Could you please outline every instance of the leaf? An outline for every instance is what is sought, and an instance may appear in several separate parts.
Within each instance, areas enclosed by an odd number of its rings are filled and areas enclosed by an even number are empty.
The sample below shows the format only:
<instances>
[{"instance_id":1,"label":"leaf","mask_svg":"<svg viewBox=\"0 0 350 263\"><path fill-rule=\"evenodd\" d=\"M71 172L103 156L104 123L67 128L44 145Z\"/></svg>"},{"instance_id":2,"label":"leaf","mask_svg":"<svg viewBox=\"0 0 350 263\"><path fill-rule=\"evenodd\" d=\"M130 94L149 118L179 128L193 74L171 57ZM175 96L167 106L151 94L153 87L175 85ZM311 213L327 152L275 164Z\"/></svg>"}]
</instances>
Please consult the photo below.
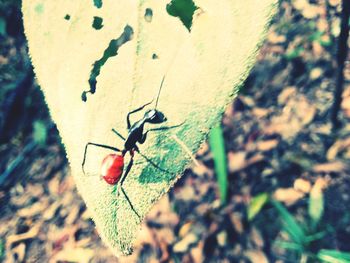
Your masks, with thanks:
<instances>
[{"instance_id":1,"label":"leaf","mask_svg":"<svg viewBox=\"0 0 350 263\"><path fill-rule=\"evenodd\" d=\"M46 143L47 137L47 130L45 124L41 121L35 121L33 125L33 137L35 142L39 144L43 145Z\"/></svg>"},{"instance_id":2,"label":"leaf","mask_svg":"<svg viewBox=\"0 0 350 263\"><path fill-rule=\"evenodd\" d=\"M343 252L335 250L333 250L323 249L319 251L317 255L317 258L323 262L334 263L346 263L350 262L350 253L346 252Z\"/></svg>"},{"instance_id":3,"label":"leaf","mask_svg":"<svg viewBox=\"0 0 350 263\"><path fill-rule=\"evenodd\" d=\"M2 261L5 256L5 243L2 238L1 240L0 238L0 261Z\"/></svg>"},{"instance_id":4,"label":"leaf","mask_svg":"<svg viewBox=\"0 0 350 263\"><path fill-rule=\"evenodd\" d=\"M279 247L285 249L290 250L294 250L300 252L304 251L303 250L303 247L299 244L290 242L280 241L276 241L274 244Z\"/></svg>"},{"instance_id":5,"label":"leaf","mask_svg":"<svg viewBox=\"0 0 350 263\"><path fill-rule=\"evenodd\" d=\"M248 220L251 221L253 220L255 216L259 213L262 208L266 203L269 199L269 197L268 193L261 193L254 197L253 197L249 204L248 209Z\"/></svg>"},{"instance_id":6,"label":"leaf","mask_svg":"<svg viewBox=\"0 0 350 263\"><path fill-rule=\"evenodd\" d=\"M214 161L215 169L217 176L220 194L221 203L224 204L226 203L227 199L228 182L227 181L227 161L225 147L224 140L221 127L217 126L210 131L209 142L210 140L210 147L213 155Z\"/></svg>"},{"instance_id":7,"label":"leaf","mask_svg":"<svg viewBox=\"0 0 350 263\"><path fill-rule=\"evenodd\" d=\"M310 217L312 220L313 225L316 226L319 222L322 217L324 210L324 205L323 188L325 187L326 183L324 179L320 178L316 180L315 184L312 188L310 193L308 209L308 213Z\"/></svg>"},{"instance_id":8,"label":"leaf","mask_svg":"<svg viewBox=\"0 0 350 263\"><path fill-rule=\"evenodd\" d=\"M132 243L136 236L141 222L123 195L114 192L114 188L99 178L101 162L111 151L94 147L88 150L84 175L81 165L86 143L93 142L123 148L124 142L112 132L112 127L126 137L126 117L128 112L150 101L157 96L161 80L166 76L157 107L168 119L167 126L181 125L177 128L149 133L144 144L140 145L140 150L154 165L147 161L139 154L135 152L134 163L125 180L123 188L137 213L143 218L153 205L177 180L192 157L206 137L210 127L218 125L225 106L230 103L254 63L258 45L265 35L268 23L275 10L276 0L220 1L197 0L193 2L198 8L194 13L190 32L179 19L168 14L166 10L167 2L154 0L136 1L125 0L117 1L103 1L100 9L95 6L96 1L42 0L22 0L22 6L24 24L30 53L39 85L43 90L52 117L56 123L64 144L77 187L84 199L102 238L110 247L116 255L131 253ZM96 30L91 25L94 15L103 18L103 28ZM133 123L142 117L144 111L130 117ZM152 20L145 16L146 9L152 9ZM125 157L125 164L129 163L129 153ZM147 128L160 127L151 123ZM86 103L81 99L85 93ZM70 16L69 20L64 19L66 15Z\"/></svg>"},{"instance_id":9,"label":"leaf","mask_svg":"<svg viewBox=\"0 0 350 263\"><path fill-rule=\"evenodd\" d=\"M0 35L4 35L2 36L6 35L6 22L5 18L1 17L0 18Z\"/></svg>"},{"instance_id":10,"label":"leaf","mask_svg":"<svg viewBox=\"0 0 350 263\"><path fill-rule=\"evenodd\" d=\"M305 234L303 230L299 225L294 218L284 206L280 203L276 201L272 201L272 203L279 213L281 217L284 224L284 228L285 230L293 241L298 244L303 244L305 239Z\"/></svg>"}]
</instances>

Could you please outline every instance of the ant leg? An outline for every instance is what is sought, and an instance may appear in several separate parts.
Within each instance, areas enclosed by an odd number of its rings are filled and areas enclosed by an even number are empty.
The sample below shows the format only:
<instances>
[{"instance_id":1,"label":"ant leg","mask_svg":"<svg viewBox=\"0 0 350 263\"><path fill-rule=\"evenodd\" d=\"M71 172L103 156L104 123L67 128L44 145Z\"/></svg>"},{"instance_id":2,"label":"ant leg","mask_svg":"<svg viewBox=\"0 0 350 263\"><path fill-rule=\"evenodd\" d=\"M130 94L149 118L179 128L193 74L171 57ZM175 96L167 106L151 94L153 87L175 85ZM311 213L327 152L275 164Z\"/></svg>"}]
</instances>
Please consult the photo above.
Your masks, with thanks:
<instances>
[{"instance_id":1,"label":"ant leg","mask_svg":"<svg viewBox=\"0 0 350 263\"><path fill-rule=\"evenodd\" d=\"M147 137L147 133L151 131L156 131L167 130L179 127L180 126L184 124L182 123L177 125L172 126L164 127L155 128L147 130L138 141L141 144L143 144L145 141Z\"/></svg>"},{"instance_id":2,"label":"ant leg","mask_svg":"<svg viewBox=\"0 0 350 263\"><path fill-rule=\"evenodd\" d=\"M126 178L130 171L133 164L133 157L131 157L130 161L125 171L123 176L122 177L120 181L120 185L122 186Z\"/></svg>"},{"instance_id":3,"label":"ant leg","mask_svg":"<svg viewBox=\"0 0 350 263\"><path fill-rule=\"evenodd\" d=\"M85 147L84 155L82 165L82 170L85 175L85 172L84 167L86 159L87 151L89 145L99 147L108 149L118 152L123 152L119 149L111 146L101 144L91 143L93 142L88 142Z\"/></svg>"},{"instance_id":4,"label":"ant leg","mask_svg":"<svg viewBox=\"0 0 350 263\"><path fill-rule=\"evenodd\" d=\"M153 161L145 155L141 153L139 149L137 148L134 150L137 151L140 156L141 156L149 163L157 169L161 171L166 173L171 174L171 172L168 172L170 171L164 169L158 165Z\"/></svg>"},{"instance_id":5,"label":"ant leg","mask_svg":"<svg viewBox=\"0 0 350 263\"><path fill-rule=\"evenodd\" d=\"M136 214L140 221L141 221L141 217L137 212L131 202L125 191L121 185L120 188L122 192L130 206L130 207L135 214Z\"/></svg>"},{"instance_id":6,"label":"ant leg","mask_svg":"<svg viewBox=\"0 0 350 263\"><path fill-rule=\"evenodd\" d=\"M120 189L125 197L130 206L130 207L140 220L141 222L141 218L140 216L135 209L130 200L123 187L124 180L125 180L130 171L133 164L133 159L132 157L126 169L122 178L121 177L120 185Z\"/></svg>"},{"instance_id":7,"label":"ant leg","mask_svg":"<svg viewBox=\"0 0 350 263\"><path fill-rule=\"evenodd\" d=\"M185 123L183 122L182 123L175 125L166 127L162 127L150 129L145 133L152 131L156 131L167 130L179 127L183 125Z\"/></svg>"},{"instance_id":8,"label":"ant leg","mask_svg":"<svg viewBox=\"0 0 350 263\"><path fill-rule=\"evenodd\" d=\"M117 131L113 128L112 127L112 132L113 132L119 137L123 140L125 141L126 140L124 136L123 136Z\"/></svg>"},{"instance_id":9,"label":"ant leg","mask_svg":"<svg viewBox=\"0 0 350 263\"><path fill-rule=\"evenodd\" d=\"M131 127L130 119L130 115L139 111L143 109L145 109L143 108L149 105L153 102L153 98L151 101L134 110L128 113L127 116L127 129L129 130Z\"/></svg>"}]
</instances>

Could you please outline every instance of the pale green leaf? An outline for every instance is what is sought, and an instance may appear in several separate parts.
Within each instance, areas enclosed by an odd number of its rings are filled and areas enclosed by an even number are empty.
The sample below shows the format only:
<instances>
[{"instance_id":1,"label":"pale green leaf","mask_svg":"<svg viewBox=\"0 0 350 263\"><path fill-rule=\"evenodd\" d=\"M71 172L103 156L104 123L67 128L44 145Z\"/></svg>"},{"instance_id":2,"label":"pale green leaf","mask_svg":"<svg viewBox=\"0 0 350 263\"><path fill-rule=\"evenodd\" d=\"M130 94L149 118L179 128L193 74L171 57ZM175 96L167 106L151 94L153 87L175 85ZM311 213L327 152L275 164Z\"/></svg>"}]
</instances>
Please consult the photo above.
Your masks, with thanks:
<instances>
[{"instance_id":1,"label":"pale green leaf","mask_svg":"<svg viewBox=\"0 0 350 263\"><path fill-rule=\"evenodd\" d=\"M269 197L268 193L260 193L252 198L248 206L248 220L251 221L260 211L269 199Z\"/></svg>"},{"instance_id":2,"label":"pale green leaf","mask_svg":"<svg viewBox=\"0 0 350 263\"><path fill-rule=\"evenodd\" d=\"M43 145L46 143L47 137L47 129L45 125L42 121L35 121L33 125L33 138L35 142L41 145Z\"/></svg>"},{"instance_id":3,"label":"pale green leaf","mask_svg":"<svg viewBox=\"0 0 350 263\"><path fill-rule=\"evenodd\" d=\"M227 161L224 141L223 134L222 130L220 126L213 128L210 132L209 140L211 149L213 156L214 162L220 194L221 204L225 204L227 200L228 183L227 168Z\"/></svg>"},{"instance_id":4,"label":"pale green leaf","mask_svg":"<svg viewBox=\"0 0 350 263\"><path fill-rule=\"evenodd\" d=\"M123 148L123 141L110 131L113 127L126 137L126 116L128 112L150 101L156 96L162 77L166 76L157 108L167 116L169 126L183 123L179 128L149 133L146 141L139 149L160 168L151 165L136 153L133 166L124 183L124 189L138 213L144 217L153 205L178 179L200 145L205 139L210 127L218 125L225 106L231 102L254 62L258 46L265 34L270 19L275 10L276 0L219 1L203 0L193 1L196 8L189 31L178 16L172 16L167 11L167 1L151 0L136 1L124 0L117 1L55 0L22 0L23 19L30 53L38 81L44 92L51 114L60 132L77 186L84 199L102 238L111 248L115 254L129 254L141 223L123 195L116 195L113 187L100 180L100 167L102 159L109 151L96 148L88 149L84 176L81 166L85 146L88 141ZM103 26L99 31L92 27L92 21L95 16L103 18ZM152 19L145 14L146 9L152 9ZM132 117L133 122L141 118L141 113ZM126 163L130 160L127 154ZM150 125L145 128L155 127Z\"/></svg>"},{"instance_id":5,"label":"pale green leaf","mask_svg":"<svg viewBox=\"0 0 350 263\"><path fill-rule=\"evenodd\" d=\"M350 253L348 252L343 252L335 250L333 250L323 249L319 251L317 255L317 258L323 262L332 263L349 263L350 261Z\"/></svg>"},{"instance_id":6,"label":"pale green leaf","mask_svg":"<svg viewBox=\"0 0 350 263\"><path fill-rule=\"evenodd\" d=\"M288 210L280 203L276 201L272 201L272 203L279 213L284 224L284 229L289 235L292 240L296 243L301 245L304 244L306 237L304 231L294 218L292 214L290 214Z\"/></svg>"},{"instance_id":7,"label":"pale green leaf","mask_svg":"<svg viewBox=\"0 0 350 263\"><path fill-rule=\"evenodd\" d=\"M322 187L316 182L310 193L308 209L308 213L312 220L313 226L316 226L319 222L322 217L324 210L324 199L323 194Z\"/></svg>"},{"instance_id":8,"label":"pale green leaf","mask_svg":"<svg viewBox=\"0 0 350 263\"><path fill-rule=\"evenodd\" d=\"M4 18L0 16L0 35L6 35L6 22L5 18Z\"/></svg>"}]
</instances>

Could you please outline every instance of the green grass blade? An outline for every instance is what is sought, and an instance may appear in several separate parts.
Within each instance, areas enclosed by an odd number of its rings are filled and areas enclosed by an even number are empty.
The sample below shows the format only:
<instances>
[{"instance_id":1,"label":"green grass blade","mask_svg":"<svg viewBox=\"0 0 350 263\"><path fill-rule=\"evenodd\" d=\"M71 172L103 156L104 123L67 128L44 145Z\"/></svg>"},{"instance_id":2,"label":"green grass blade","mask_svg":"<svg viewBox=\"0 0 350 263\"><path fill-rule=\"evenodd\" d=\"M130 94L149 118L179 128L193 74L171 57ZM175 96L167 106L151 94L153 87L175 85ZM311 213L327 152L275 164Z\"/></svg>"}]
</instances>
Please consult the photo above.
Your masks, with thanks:
<instances>
[{"instance_id":1,"label":"green grass blade","mask_svg":"<svg viewBox=\"0 0 350 263\"><path fill-rule=\"evenodd\" d=\"M323 249L319 251L317 255L317 258L323 262L332 263L349 263L350 261L350 253L346 252L336 251L338 250L331 250Z\"/></svg>"},{"instance_id":2,"label":"green grass blade","mask_svg":"<svg viewBox=\"0 0 350 263\"><path fill-rule=\"evenodd\" d=\"M36 143L41 145L45 145L45 142L46 144L48 134L47 133L47 128L44 123L45 122L39 121L35 121L33 125L33 138Z\"/></svg>"},{"instance_id":3,"label":"green grass blade","mask_svg":"<svg viewBox=\"0 0 350 263\"><path fill-rule=\"evenodd\" d=\"M305 234L303 230L292 215L289 212L282 204L278 202L273 200L272 203L279 213L283 221L285 230L289 235L292 240L298 244L303 244L305 240Z\"/></svg>"},{"instance_id":4,"label":"green grass blade","mask_svg":"<svg viewBox=\"0 0 350 263\"><path fill-rule=\"evenodd\" d=\"M221 203L224 204L226 203L227 197L228 184L227 179L227 163L226 154L223 135L221 127L216 127L211 130L209 137L210 147L213 155L214 161L215 171L217 175L217 178L219 187Z\"/></svg>"},{"instance_id":5,"label":"green grass blade","mask_svg":"<svg viewBox=\"0 0 350 263\"><path fill-rule=\"evenodd\" d=\"M0 35L1 35L5 36L6 34L6 22L5 18L1 17L0 18Z\"/></svg>"},{"instance_id":6,"label":"green grass blade","mask_svg":"<svg viewBox=\"0 0 350 263\"><path fill-rule=\"evenodd\" d=\"M261 193L254 197L253 197L248 206L248 212L247 210L248 217L248 221L251 221L260 211L269 199L269 197L268 193L264 192L265 193Z\"/></svg>"},{"instance_id":7,"label":"green grass blade","mask_svg":"<svg viewBox=\"0 0 350 263\"><path fill-rule=\"evenodd\" d=\"M287 242L283 241L276 241L274 244L279 247L287 250L291 250L301 252L303 251L303 247L300 245L296 243Z\"/></svg>"},{"instance_id":8,"label":"green grass blade","mask_svg":"<svg viewBox=\"0 0 350 263\"><path fill-rule=\"evenodd\" d=\"M323 216L324 208L324 199L322 189L319 189L314 187L310 194L308 209L308 213L312 221L313 226L317 226L317 225L322 217Z\"/></svg>"}]
</instances>

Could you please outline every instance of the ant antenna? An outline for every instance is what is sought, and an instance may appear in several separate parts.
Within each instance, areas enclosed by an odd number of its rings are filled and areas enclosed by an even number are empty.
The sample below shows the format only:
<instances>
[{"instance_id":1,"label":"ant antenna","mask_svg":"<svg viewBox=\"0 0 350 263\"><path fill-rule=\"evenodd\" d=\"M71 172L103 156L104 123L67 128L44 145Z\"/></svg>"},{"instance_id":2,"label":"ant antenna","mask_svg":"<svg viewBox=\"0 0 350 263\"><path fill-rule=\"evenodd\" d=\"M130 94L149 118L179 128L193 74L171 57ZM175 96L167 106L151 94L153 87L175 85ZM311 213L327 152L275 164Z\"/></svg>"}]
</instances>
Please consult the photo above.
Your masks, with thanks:
<instances>
[{"instance_id":1,"label":"ant antenna","mask_svg":"<svg viewBox=\"0 0 350 263\"><path fill-rule=\"evenodd\" d=\"M165 77L165 75L164 75L161 82L157 97L155 107L156 110L157 106L160 94L163 84Z\"/></svg>"}]
</instances>

